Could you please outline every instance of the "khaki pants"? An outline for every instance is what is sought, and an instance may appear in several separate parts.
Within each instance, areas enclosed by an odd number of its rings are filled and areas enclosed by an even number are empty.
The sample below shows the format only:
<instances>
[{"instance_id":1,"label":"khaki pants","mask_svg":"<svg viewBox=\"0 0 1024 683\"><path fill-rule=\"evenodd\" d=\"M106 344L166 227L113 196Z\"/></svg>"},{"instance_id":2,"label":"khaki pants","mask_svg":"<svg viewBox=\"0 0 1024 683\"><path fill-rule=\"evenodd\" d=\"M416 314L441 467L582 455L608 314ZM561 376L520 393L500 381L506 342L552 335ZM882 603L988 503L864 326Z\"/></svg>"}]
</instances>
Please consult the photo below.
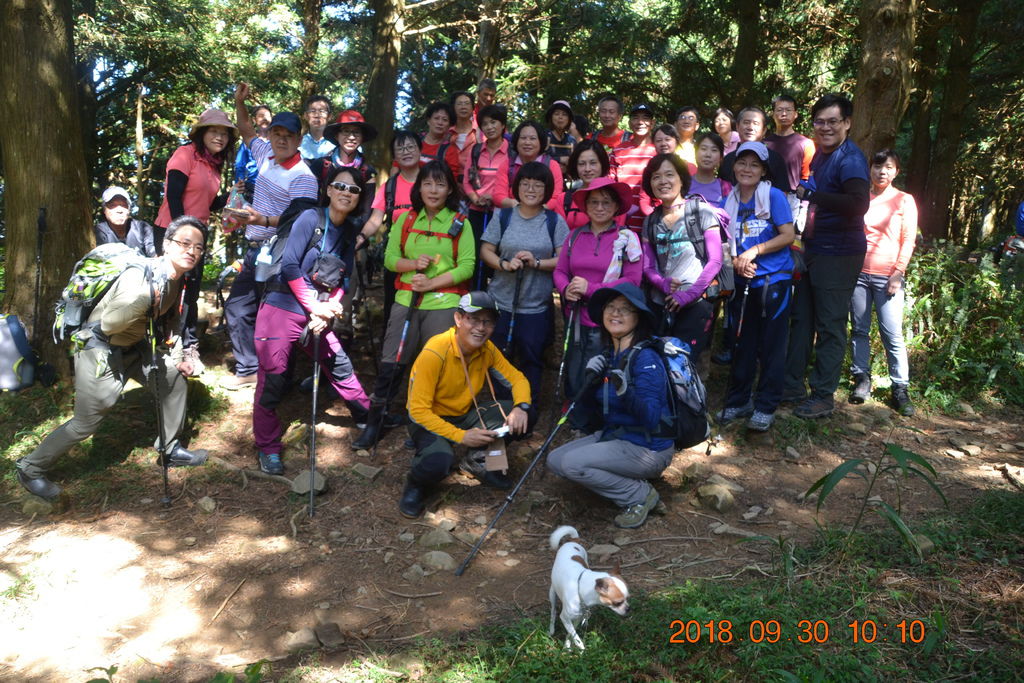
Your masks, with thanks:
<instances>
[{"instance_id":1,"label":"khaki pants","mask_svg":"<svg viewBox=\"0 0 1024 683\"><path fill-rule=\"evenodd\" d=\"M119 399L127 380L133 378L145 385L146 379L142 371L142 355L135 349L108 349L96 347L86 349L78 353L75 360L75 401L73 417L46 437L32 453L21 461L21 470L30 478L42 477L53 463L73 446L93 435L106 415ZM159 391L165 446L168 451L174 447L185 420L187 382L167 356L158 355L156 373ZM159 449L159 438L154 446Z\"/></svg>"}]
</instances>

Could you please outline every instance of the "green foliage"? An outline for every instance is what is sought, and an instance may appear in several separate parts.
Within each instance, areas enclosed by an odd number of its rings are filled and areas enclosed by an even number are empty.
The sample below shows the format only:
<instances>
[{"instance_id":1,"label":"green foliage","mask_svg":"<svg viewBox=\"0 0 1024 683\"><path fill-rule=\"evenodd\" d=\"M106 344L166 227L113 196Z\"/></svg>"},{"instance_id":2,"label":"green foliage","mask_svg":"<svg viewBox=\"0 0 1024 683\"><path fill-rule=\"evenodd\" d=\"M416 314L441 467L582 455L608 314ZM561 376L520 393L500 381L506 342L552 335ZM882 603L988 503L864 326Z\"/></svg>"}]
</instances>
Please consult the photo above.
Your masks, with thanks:
<instances>
[{"instance_id":1,"label":"green foliage","mask_svg":"<svg viewBox=\"0 0 1024 683\"><path fill-rule=\"evenodd\" d=\"M817 492L818 499L816 508L819 512L825 500L838 484L850 476L860 477L866 484L860 509L847 535L847 540L839 551L844 555L851 540L855 535L870 503L875 486L881 477L888 478L895 486L897 497L896 509L881 500L876 510L881 517L891 524L900 536L914 551L921 562L924 558L921 547L915 536L901 516L902 498L902 481L913 475L923 481L938 494L943 503L948 506L945 496L935 483L936 471L925 458L892 442L886 444L883 452L874 459L856 458L845 461L813 484L806 493L808 497Z\"/></svg>"},{"instance_id":2,"label":"green foliage","mask_svg":"<svg viewBox=\"0 0 1024 683\"><path fill-rule=\"evenodd\" d=\"M101 672L105 676L102 678L93 678L86 682L89 683L113 683L113 677L120 668L116 665L112 665L108 667L94 667L86 669L86 673L96 671Z\"/></svg>"},{"instance_id":3,"label":"green foliage","mask_svg":"<svg viewBox=\"0 0 1024 683\"><path fill-rule=\"evenodd\" d=\"M1018 405L1024 405L1024 341L1020 332L1024 327L1024 308L1020 304L1020 291L1005 287L1000 269L993 264L991 254L987 253L980 258L970 258L956 245L943 241L916 252L908 276L908 307L905 313L906 326L909 331L907 342L912 364L925 398L934 403L949 404L954 397L972 402L986 395Z\"/></svg>"}]
</instances>

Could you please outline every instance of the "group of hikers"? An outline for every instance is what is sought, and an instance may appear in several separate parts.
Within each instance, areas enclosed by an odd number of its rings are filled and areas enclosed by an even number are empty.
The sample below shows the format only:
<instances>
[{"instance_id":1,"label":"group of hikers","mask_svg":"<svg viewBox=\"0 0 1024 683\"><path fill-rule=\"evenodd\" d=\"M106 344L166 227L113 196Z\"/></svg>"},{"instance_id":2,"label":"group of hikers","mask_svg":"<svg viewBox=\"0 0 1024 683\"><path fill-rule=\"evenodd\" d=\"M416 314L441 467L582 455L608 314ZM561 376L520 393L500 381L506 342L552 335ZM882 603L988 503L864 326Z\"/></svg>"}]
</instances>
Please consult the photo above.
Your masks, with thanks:
<instances>
[{"instance_id":1,"label":"group of hikers","mask_svg":"<svg viewBox=\"0 0 1024 683\"><path fill-rule=\"evenodd\" d=\"M650 479L658 477L673 458L671 375L651 340L672 337L706 379L705 358L731 366L724 404L714 415L720 423L744 419L750 430L768 431L781 403L793 403L793 415L810 420L832 414L852 324L851 403L862 403L871 395L870 330L874 309L888 363L893 406L904 415L914 414L902 328L904 277L915 243L917 215L914 199L894 186L900 155L887 148L866 157L849 137L853 104L844 95L826 94L809 108L813 139L795 131L802 112L792 96L775 97L768 112L754 105L738 112L682 107L664 124L645 101L626 106L613 94L599 99L595 129L563 99L552 103L542 121L526 120L509 132L507 109L496 101L496 84L485 78L474 92L460 91L426 108L424 134L399 129L390 141L391 165L383 184L362 151L378 131L353 109L334 114L328 97L313 96L302 115L249 106L250 88L236 86L234 121L220 109L205 110L167 164L164 197L153 227L132 216L132 199L122 188L110 187L102 196L104 220L95 227L96 242L121 242L152 259L152 267L126 270L88 316L75 362L75 415L18 463L18 479L31 493L53 499L61 489L45 475L57 458L92 434L130 377L155 366L161 465L201 465L208 455L178 443L184 423L185 377L201 374L196 313L211 215L221 211L224 230L244 230L244 254L224 309L235 363L225 389L254 388L252 415L257 462L266 474L283 474L281 405L294 385L307 390L316 382L292 380L292 355L296 347L313 356L359 430L352 449L372 449L389 430L405 425L413 455L398 509L407 517L419 517L432 490L457 466L494 489L511 488L504 442L532 433L541 405L568 412L574 439L549 453L548 468L617 504L617 526L636 528L662 506ZM383 276L384 330L371 330L377 371L371 385L358 376L336 327L364 300L376 260ZM543 373L561 350L555 400L544 402ZM235 183L223 191L221 174L234 159ZM392 410L407 375L407 411ZM718 315L723 318L720 350L711 350Z\"/></svg>"}]
</instances>

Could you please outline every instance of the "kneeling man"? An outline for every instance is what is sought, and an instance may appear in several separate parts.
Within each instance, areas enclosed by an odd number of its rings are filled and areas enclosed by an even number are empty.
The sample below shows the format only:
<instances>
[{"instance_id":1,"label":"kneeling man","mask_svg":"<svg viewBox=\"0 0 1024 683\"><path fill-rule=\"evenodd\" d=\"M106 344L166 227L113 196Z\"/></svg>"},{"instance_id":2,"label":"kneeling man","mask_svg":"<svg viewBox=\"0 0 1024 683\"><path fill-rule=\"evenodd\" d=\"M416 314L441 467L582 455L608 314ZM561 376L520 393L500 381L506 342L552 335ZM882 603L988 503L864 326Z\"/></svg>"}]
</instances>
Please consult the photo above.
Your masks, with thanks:
<instances>
[{"instance_id":1,"label":"kneeling man","mask_svg":"<svg viewBox=\"0 0 1024 683\"><path fill-rule=\"evenodd\" d=\"M506 472L489 468L486 463L487 452L496 450L492 442L501 437L495 432L506 425L511 435L525 435L530 404L530 386L523 374L513 366L490 340L498 318L496 303L490 295L480 290L462 296L454 316L454 327L428 341L412 366L409 383L407 405L410 422L409 430L416 452L399 505L400 513L414 519L424 512L424 500L430 489L447 476L454 462L453 445L462 444L472 449L460 467L486 485L501 489L511 488L512 483ZM511 385L513 399L500 401L494 398L492 374ZM476 398L486 382L492 399L479 404Z\"/></svg>"}]
</instances>

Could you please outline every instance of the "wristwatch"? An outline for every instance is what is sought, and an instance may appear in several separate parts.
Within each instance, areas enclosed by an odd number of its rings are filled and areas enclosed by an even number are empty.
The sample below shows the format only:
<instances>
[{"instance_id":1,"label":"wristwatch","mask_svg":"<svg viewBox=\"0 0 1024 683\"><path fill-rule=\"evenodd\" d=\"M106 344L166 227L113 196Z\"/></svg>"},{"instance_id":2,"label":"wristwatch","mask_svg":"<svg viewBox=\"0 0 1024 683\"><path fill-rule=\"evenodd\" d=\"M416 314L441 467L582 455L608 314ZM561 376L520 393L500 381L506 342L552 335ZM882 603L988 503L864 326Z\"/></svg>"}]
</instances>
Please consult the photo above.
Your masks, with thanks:
<instances>
[{"instance_id":1,"label":"wristwatch","mask_svg":"<svg viewBox=\"0 0 1024 683\"><path fill-rule=\"evenodd\" d=\"M516 404L515 407L527 412L530 410L531 406L530 404L525 402L523 402Z\"/></svg>"}]
</instances>

